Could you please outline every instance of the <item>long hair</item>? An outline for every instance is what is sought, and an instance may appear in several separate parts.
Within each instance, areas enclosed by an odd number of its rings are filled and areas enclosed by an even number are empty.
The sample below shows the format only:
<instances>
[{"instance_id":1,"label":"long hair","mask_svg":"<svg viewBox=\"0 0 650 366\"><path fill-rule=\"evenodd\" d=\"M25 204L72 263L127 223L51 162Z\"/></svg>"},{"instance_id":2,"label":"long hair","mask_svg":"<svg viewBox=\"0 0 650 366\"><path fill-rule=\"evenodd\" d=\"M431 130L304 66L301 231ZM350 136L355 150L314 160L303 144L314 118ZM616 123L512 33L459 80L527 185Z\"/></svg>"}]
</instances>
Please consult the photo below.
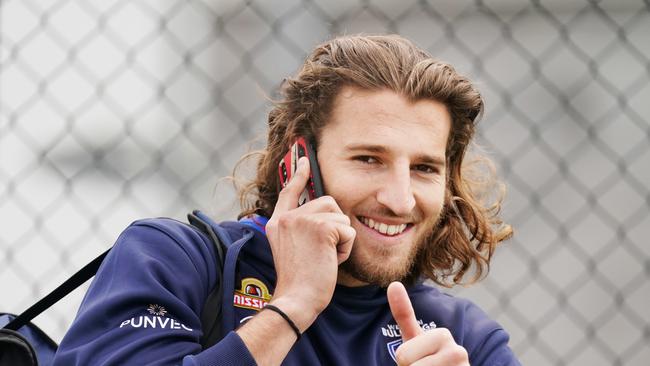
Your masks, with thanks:
<instances>
[{"instance_id":1,"label":"long hair","mask_svg":"<svg viewBox=\"0 0 650 366\"><path fill-rule=\"evenodd\" d=\"M445 104L453 121L446 146L447 174L445 205L437 227L430 235L415 264L412 276L424 276L443 286L461 283L466 274L473 269L474 274L468 282L475 282L488 272L490 260L497 245L512 235L512 228L502 222L498 215L505 192L502 185L493 176L489 160L479 154L471 161L465 158L476 130L476 123L483 114L484 105L480 94L467 78L457 73L451 65L437 60L404 38L394 35L381 36L344 36L326 42L315 48L295 77L285 79L281 88L281 99L275 103L268 116L269 127L266 148L243 157L235 168L232 176L236 177L241 163L252 157L258 157L256 177L247 183L237 185L242 210L239 218L254 214L271 217L279 194L278 163L299 135L315 141L317 148L322 130L326 125L338 92L345 86L353 86L368 90L391 90L413 101L425 99L435 100Z\"/></svg>"}]
</instances>

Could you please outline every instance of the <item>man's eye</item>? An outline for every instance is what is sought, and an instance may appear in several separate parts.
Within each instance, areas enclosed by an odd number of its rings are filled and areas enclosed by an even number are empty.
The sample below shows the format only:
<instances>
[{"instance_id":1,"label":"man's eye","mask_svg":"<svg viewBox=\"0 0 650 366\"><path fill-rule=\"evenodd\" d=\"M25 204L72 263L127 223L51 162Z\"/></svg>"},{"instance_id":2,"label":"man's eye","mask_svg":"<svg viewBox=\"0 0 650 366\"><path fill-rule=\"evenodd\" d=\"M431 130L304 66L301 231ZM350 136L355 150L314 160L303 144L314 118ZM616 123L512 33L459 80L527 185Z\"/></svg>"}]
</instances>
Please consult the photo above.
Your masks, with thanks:
<instances>
[{"instance_id":1,"label":"man's eye","mask_svg":"<svg viewBox=\"0 0 650 366\"><path fill-rule=\"evenodd\" d=\"M437 169L434 167L429 165L423 164L419 164L414 167L415 169L416 170L423 173L430 174L437 173Z\"/></svg>"},{"instance_id":2,"label":"man's eye","mask_svg":"<svg viewBox=\"0 0 650 366\"><path fill-rule=\"evenodd\" d=\"M377 163L377 159L371 156L358 156L354 159L368 164L372 164Z\"/></svg>"}]
</instances>

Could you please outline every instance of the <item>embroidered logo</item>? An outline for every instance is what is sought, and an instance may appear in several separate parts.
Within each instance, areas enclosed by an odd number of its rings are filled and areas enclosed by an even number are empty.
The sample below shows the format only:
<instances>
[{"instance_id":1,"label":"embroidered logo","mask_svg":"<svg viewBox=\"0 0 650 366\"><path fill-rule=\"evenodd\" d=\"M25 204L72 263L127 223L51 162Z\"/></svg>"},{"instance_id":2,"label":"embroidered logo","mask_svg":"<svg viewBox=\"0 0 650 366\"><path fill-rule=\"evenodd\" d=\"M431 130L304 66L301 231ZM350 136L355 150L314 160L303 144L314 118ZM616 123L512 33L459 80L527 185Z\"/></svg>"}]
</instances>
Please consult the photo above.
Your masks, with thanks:
<instances>
[{"instance_id":1,"label":"embroidered logo","mask_svg":"<svg viewBox=\"0 0 650 366\"><path fill-rule=\"evenodd\" d=\"M403 342L401 332L399 326L396 324L386 324L386 327L381 327L381 332L384 337L389 338L399 338L392 341L387 342L386 346L389 354L393 360L397 363L395 353L397 349ZM419 326L425 331L438 327L434 321L426 323L421 319L417 319Z\"/></svg>"},{"instance_id":2,"label":"embroidered logo","mask_svg":"<svg viewBox=\"0 0 650 366\"><path fill-rule=\"evenodd\" d=\"M399 326L396 324L387 324L386 327L381 327L381 332L384 337L393 338L401 338L401 332ZM437 327L436 323L432 321L427 323L425 323L422 319L418 319L417 321L420 327L425 331L432 329Z\"/></svg>"},{"instance_id":3,"label":"embroidered logo","mask_svg":"<svg viewBox=\"0 0 650 366\"><path fill-rule=\"evenodd\" d=\"M127 327L134 328L153 328L179 330L183 330L191 332L194 330L186 326L175 319L166 316L168 312L164 307L157 304L150 304L145 310L151 315L142 315L125 320L120 324L119 328Z\"/></svg>"},{"instance_id":4,"label":"embroidered logo","mask_svg":"<svg viewBox=\"0 0 650 366\"><path fill-rule=\"evenodd\" d=\"M237 307L259 311L271 300L271 296L266 285L261 281L255 278L249 278L251 277L242 279L241 289L235 290L233 305Z\"/></svg>"},{"instance_id":5,"label":"embroidered logo","mask_svg":"<svg viewBox=\"0 0 650 366\"><path fill-rule=\"evenodd\" d=\"M388 352L393 360L393 361L397 363L396 356L395 354L397 349L402 343L402 339L397 339L399 340L392 341L387 343Z\"/></svg>"},{"instance_id":6,"label":"embroidered logo","mask_svg":"<svg viewBox=\"0 0 650 366\"><path fill-rule=\"evenodd\" d=\"M165 308L164 307L157 304L150 304L147 310L150 314L158 316L165 316L167 312Z\"/></svg>"}]
</instances>

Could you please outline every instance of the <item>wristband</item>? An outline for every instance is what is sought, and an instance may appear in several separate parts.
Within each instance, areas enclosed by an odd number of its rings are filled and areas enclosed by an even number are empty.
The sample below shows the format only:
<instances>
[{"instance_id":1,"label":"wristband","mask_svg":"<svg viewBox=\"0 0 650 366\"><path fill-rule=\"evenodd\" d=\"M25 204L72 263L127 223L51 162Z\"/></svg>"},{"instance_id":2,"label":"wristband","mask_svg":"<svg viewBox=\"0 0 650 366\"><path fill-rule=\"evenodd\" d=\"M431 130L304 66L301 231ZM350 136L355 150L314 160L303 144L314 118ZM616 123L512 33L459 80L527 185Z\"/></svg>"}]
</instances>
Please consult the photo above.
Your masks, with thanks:
<instances>
[{"instance_id":1,"label":"wristband","mask_svg":"<svg viewBox=\"0 0 650 366\"><path fill-rule=\"evenodd\" d=\"M301 334L298 328L295 323L291 320L289 316L276 306L269 304L268 304L262 309L266 309L271 310L277 313L283 318L285 319L287 323L288 323L295 333L297 337L296 341L300 340L301 336Z\"/></svg>"}]
</instances>

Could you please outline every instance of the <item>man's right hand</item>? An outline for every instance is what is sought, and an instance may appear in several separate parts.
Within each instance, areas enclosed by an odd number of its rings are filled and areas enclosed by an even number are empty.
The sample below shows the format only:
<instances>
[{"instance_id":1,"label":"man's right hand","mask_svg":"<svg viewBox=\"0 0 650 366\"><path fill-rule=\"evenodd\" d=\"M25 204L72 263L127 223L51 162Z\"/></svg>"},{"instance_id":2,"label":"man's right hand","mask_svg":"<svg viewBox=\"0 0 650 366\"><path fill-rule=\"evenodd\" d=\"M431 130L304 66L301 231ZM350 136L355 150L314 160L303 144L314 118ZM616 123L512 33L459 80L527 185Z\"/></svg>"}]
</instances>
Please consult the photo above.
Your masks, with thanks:
<instances>
[{"instance_id":1,"label":"man's right hand","mask_svg":"<svg viewBox=\"0 0 650 366\"><path fill-rule=\"evenodd\" d=\"M309 175L309 160L303 156L298 162L297 170L290 181L281 191L273 214L266 226L266 232L272 250L277 277L272 303L280 308L290 316L301 331L305 331L330 302L336 285L339 264L348 259L357 232L350 226L350 218L344 214L331 196L323 196L298 207L298 200L307 183Z\"/></svg>"}]
</instances>

